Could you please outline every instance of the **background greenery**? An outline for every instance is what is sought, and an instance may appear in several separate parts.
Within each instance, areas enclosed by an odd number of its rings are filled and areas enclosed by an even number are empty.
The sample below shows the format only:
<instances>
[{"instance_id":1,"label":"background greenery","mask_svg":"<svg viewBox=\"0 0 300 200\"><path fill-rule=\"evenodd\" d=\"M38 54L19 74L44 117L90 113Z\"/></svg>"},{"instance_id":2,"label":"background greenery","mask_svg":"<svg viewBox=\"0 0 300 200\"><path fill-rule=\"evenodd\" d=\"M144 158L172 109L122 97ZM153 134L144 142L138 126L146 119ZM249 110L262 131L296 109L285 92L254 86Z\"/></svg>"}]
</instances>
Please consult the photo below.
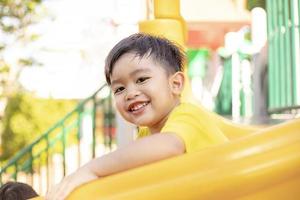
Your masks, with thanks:
<instances>
[{"instance_id":1,"label":"background greenery","mask_svg":"<svg viewBox=\"0 0 300 200\"><path fill-rule=\"evenodd\" d=\"M45 111L38 99L31 102L34 98L25 93L19 83L18 78L23 67L30 67L35 63L35 59L31 57L29 58L16 58L17 64L13 65L6 60L4 53L7 48L16 43L26 45L38 37L36 35L28 34L27 28L38 21L38 16L36 10L41 4L42 0L0 0L0 81L0 101L2 105L5 105L5 111L1 107L0 124L0 134L1 138L0 142L0 160L6 159L15 153L20 148L26 145L30 140L36 136L39 132L52 119L39 119L44 122L38 122L37 116L44 117L38 113L37 109L41 112ZM38 125L35 123L42 123Z\"/></svg>"},{"instance_id":2,"label":"background greenery","mask_svg":"<svg viewBox=\"0 0 300 200\"><path fill-rule=\"evenodd\" d=\"M246 6L247 4L247 9L250 10L251 10L256 7L261 7L265 9L266 7L266 0L248 0Z\"/></svg>"},{"instance_id":3,"label":"background greenery","mask_svg":"<svg viewBox=\"0 0 300 200\"><path fill-rule=\"evenodd\" d=\"M27 93L17 93L10 97L7 106L5 110L5 117L2 124L2 133L1 135L2 143L1 147L2 151L1 160L5 160L14 155L18 151L34 140L37 136L44 132L65 115L65 114L73 109L78 102L74 100L64 100L42 99L35 98L31 95Z\"/></svg>"}]
</instances>

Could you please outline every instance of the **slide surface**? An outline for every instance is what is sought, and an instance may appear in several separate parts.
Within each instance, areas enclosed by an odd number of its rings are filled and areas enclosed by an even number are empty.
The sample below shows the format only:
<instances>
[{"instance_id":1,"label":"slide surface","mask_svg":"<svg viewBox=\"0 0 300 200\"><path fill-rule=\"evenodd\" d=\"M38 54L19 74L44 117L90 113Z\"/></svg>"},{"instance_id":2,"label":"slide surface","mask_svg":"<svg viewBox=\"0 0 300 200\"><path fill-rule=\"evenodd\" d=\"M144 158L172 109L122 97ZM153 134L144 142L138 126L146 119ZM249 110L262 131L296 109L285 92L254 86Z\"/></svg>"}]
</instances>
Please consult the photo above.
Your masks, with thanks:
<instances>
[{"instance_id":1,"label":"slide surface","mask_svg":"<svg viewBox=\"0 0 300 200\"><path fill-rule=\"evenodd\" d=\"M203 150L195 153L189 154L166 160L118 174L95 181L84 185L78 188L69 195L68 200L90 199L125 200L147 200L151 199L162 200L170 199L174 200L219 199L297 199L300 195L300 119L296 119L291 121L260 130L250 135L234 140L230 142Z\"/></svg>"}]
</instances>

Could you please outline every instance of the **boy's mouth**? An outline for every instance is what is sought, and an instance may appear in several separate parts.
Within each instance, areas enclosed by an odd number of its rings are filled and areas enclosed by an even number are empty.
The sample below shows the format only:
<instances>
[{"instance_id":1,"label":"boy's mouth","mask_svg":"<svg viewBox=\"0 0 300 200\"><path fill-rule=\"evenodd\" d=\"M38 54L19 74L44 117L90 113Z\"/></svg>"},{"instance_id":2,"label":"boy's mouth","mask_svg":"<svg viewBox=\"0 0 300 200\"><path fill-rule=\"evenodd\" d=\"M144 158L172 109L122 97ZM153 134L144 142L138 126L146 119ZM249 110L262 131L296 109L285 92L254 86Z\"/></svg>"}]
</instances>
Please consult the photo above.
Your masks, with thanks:
<instances>
[{"instance_id":1,"label":"boy's mouth","mask_svg":"<svg viewBox=\"0 0 300 200\"><path fill-rule=\"evenodd\" d=\"M149 101L145 102L136 102L129 105L128 110L130 112L137 112L146 106L151 102Z\"/></svg>"}]
</instances>

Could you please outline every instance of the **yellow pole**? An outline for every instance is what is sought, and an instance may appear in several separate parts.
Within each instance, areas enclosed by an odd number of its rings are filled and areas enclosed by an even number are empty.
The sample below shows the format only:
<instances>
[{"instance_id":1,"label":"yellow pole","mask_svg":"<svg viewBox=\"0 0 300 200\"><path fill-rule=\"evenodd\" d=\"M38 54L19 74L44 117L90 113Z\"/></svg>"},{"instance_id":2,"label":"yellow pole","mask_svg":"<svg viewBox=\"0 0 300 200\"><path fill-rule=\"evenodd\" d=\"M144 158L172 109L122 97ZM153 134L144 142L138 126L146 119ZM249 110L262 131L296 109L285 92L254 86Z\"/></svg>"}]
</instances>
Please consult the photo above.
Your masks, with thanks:
<instances>
[{"instance_id":1,"label":"yellow pole","mask_svg":"<svg viewBox=\"0 0 300 200\"><path fill-rule=\"evenodd\" d=\"M141 32L164 37L170 40L175 43L181 48L185 50L185 45L187 38L187 32L186 23L180 14L180 0L154 0L154 13L155 19L151 20L141 21L139 24L139 31ZM185 67L184 71L186 79L185 83L185 87L182 96L182 101L196 103L196 101L193 97L192 92L190 85L190 81L188 80L187 71L187 67Z\"/></svg>"}]
</instances>

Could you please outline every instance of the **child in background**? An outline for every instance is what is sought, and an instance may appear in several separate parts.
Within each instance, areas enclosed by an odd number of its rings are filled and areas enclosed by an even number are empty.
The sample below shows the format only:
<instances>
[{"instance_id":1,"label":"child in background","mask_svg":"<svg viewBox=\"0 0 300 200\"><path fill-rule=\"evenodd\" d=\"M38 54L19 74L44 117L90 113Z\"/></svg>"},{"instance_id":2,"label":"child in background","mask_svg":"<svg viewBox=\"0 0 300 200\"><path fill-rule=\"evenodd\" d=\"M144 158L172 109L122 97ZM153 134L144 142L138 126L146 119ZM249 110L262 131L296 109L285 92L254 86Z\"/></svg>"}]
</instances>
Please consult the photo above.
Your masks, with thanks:
<instances>
[{"instance_id":1,"label":"child in background","mask_svg":"<svg viewBox=\"0 0 300 200\"><path fill-rule=\"evenodd\" d=\"M56 200L63 199L76 187L89 181L151 163L176 156L197 151L201 149L228 141L221 131L209 120L202 117L200 109L196 106L189 103L185 103L180 101L185 79L183 71L183 67L185 60L185 56L181 49L167 39L150 35L138 33L130 36L122 40L111 50L106 59L105 72L106 80L112 91L117 109L124 119L140 127L137 139L127 146L119 148L115 151L91 161L64 179L47 194L46 199Z\"/></svg>"},{"instance_id":2,"label":"child in background","mask_svg":"<svg viewBox=\"0 0 300 200\"><path fill-rule=\"evenodd\" d=\"M8 182L0 187L0 200L26 200L32 198L39 196L38 195L30 185L24 183L16 182Z\"/></svg>"}]
</instances>

